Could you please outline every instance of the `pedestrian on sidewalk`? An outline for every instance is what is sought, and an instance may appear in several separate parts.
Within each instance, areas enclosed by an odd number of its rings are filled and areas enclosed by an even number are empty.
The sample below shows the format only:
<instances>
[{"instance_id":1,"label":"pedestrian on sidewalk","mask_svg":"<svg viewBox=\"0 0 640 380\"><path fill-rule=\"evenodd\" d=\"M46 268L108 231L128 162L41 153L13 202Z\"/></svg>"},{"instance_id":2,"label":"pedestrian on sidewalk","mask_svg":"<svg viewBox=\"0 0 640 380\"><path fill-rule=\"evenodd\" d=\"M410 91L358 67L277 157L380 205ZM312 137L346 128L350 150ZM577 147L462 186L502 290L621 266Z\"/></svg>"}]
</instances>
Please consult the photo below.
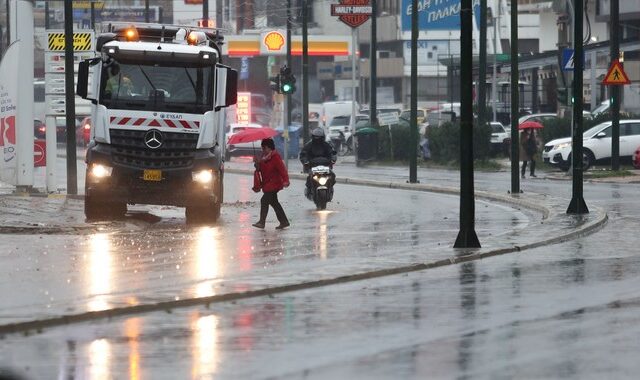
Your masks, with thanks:
<instances>
[{"instance_id":1,"label":"pedestrian on sidewalk","mask_svg":"<svg viewBox=\"0 0 640 380\"><path fill-rule=\"evenodd\" d=\"M258 222L253 224L254 227L264 229L266 220L270 205L274 210L279 223L276 229L284 229L290 225L285 213L278 199L278 192L284 188L289 186L289 177L283 161L281 157L275 148L274 139L268 138L261 141L262 156L254 158L254 165L260 176L260 182L252 188L255 192L264 191L261 200L260 217Z\"/></svg>"},{"instance_id":2,"label":"pedestrian on sidewalk","mask_svg":"<svg viewBox=\"0 0 640 380\"><path fill-rule=\"evenodd\" d=\"M523 130L520 134L520 160L522 161L521 176L524 180L527 166L527 162L530 162L530 177L537 177L535 174L535 168L536 164L535 159L538 149L538 143L536 134L533 128L529 128Z\"/></svg>"}]
</instances>

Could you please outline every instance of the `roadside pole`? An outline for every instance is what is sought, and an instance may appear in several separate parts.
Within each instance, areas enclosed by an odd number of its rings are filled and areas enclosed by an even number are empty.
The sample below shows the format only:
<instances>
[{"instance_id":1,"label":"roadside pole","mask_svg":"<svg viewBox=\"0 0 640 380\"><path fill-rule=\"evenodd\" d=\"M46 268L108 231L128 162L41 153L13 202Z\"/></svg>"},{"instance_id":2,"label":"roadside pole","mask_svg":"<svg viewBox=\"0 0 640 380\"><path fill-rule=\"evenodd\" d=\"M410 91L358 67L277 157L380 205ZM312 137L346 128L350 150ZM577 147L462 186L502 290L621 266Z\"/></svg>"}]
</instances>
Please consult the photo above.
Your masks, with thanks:
<instances>
[{"instance_id":1,"label":"roadside pole","mask_svg":"<svg viewBox=\"0 0 640 380\"><path fill-rule=\"evenodd\" d=\"M511 57L511 131L511 194L520 194L519 162L519 133L518 129L519 109L519 76L518 53L518 1L511 1L511 47L510 51Z\"/></svg>"},{"instance_id":2,"label":"roadside pole","mask_svg":"<svg viewBox=\"0 0 640 380\"><path fill-rule=\"evenodd\" d=\"M472 0L461 0L461 22L460 45L461 49L460 74L461 108L460 129L460 229L453 248L480 248L481 246L475 231L475 210L473 160L473 99L472 95L473 89L473 31Z\"/></svg>"},{"instance_id":3,"label":"roadside pole","mask_svg":"<svg viewBox=\"0 0 640 380\"><path fill-rule=\"evenodd\" d=\"M352 27L351 29L352 35L352 63L351 61L352 67L351 83L352 93L352 102L350 124L349 126L351 138L351 145L352 151L356 157L357 162L357 155L355 151L355 129L356 107L356 76L357 54L357 35L356 33L357 29ZM347 143L345 140L345 144Z\"/></svg>"},{"instance_id":4,"label":"roadside pole","mask_svg":"<svg viewBox=\"0 0 640 380\"><path fill-rule=\"evenodd\" d=\"M209 12L209 0L202 0L202 11L203 9L202 20L203 18L202 25L208 26ZM148 11L147 14L148 16Z\"/></svg>"},{"instance_id":5,"label":"roadside pole","mask_svg":"<svg viewBox=\"0 0 640 380\"><path fill-rule=\"evenodd\" d=\"M482 126L487 122L486 101L486 95L487 53L487 0L480 0L480 14L479 59L478 75L477 96L478 124Z\"/></svg>"},{"instance_id":6,"label":"roadside pole","mask_svg":"<svg viewBox=\"0 0 640 380\"><path fill-rule=\"evenodd\" d=\"M65 0L64 6L65 42L65 88L66 130L67 158L66 162L67 174L67 194L77 195L77 170L76 149L75 116L74 61L73 24L73 15L72 0Z\"/></svg>"},{"instance_id":7,"label":"roadside pole","mask_svg":"<svg viewBox=\"0 0 640 380\"><path fill-rule=\"evenodd\" d=\"M377 0L371 0L372 13L371 18L371 31L370 54L370 123L374 127L378 125L377 118Z\"/></svg>"},{"instance_id":8,"label":"roadside pole","mask_svg":"<svg viewBox=\"0 0 640 380\"><path fill-rule=\"evenodd\" d=\"M285 166L288 170L289 126L291 124L292 104L292 96L289 92L285 97L285 114L283 130L283 141L284 145L283 150ZM292 67L291 44L291 35L292 31L291 14L291 0L287 0L287 9L286 32L286 64L290 71Z\"/></svg>"},{"instance_id":9,"label":"roadside pole","mask_svg":"<svg viewBox=\"0 0 640 380\"><path fill-rule=\"evenodd\" d=\"M494 18L493 26L494 30L493 42L494 44L494 50L492 79L492 103L493 121L497 121L497 61L498 41L497 36L498 36L497 32L499 25L500 18L498 14L498 16ZM498 12L500 8L498 6Z\"/></svg>"},{"instance_id":10,"label":"roadside pole","mask_svg":"<svg viewBox=\"0 0 640 380\"><path fill-rule=\"evenodd\" d=\"M583 146L583 117L582 113L583 109L583 73L584 65L583 54L584 50L582 37L583 35L583 17L581 17L584 5L582 1L576 1L574 5L574 14L579 16L574 18L574 57L573 94L576 94L573 104L572 143L572 165L573 169L572 182L572 198L566 214L587 214L589 211L583 197L583 164L582 160ZM571 98L568 98L567 103L571 103Z\"/></svg>"},{"instance_id":11,"label":"roadside pole","mask_svg":"<svg viewBox=\"0 0 640 380\"><path fill-rule=\"evenodd\" d=\"M609 86L610 96L610 105L612 120L611 170L616 171L620 169L619 151L620 141L620 99L621 101L620 91L621 87L617 85ZM619 0L610 0L610 48L611 62L618 60L620 55L619 48Z\"/></svg>"},{"instance_id":12,"label":"roadside pole","mask_svg":"<svg viewBox=\"0 0 640 380\"><path fill-rule=\"evenodd\" d=\"M417 64L418 66L417 57L418 46L417 43L419 33L418 14L418 0L412 0L412 6L411 23L412 27L411 32L411 71L410 118L410 132L411 136L410 143L410 164L409 183L417 183L417 157L418 141L417 136L418 132L417 119Z\"/></svg>"},{"instance_id":13,"label":"roadside pole","mask_svg":"<svg viewBox=\"0 0 640 380\"><path fill-rule=\"evenodd\" d=\"M306 143L309 139L309 103L308 80L308 8L307 10L308 5L307 0L302 0L302 78L302 105L303 109L302 113L303 125L303 142Z\"/></svg>"}]
</instances>

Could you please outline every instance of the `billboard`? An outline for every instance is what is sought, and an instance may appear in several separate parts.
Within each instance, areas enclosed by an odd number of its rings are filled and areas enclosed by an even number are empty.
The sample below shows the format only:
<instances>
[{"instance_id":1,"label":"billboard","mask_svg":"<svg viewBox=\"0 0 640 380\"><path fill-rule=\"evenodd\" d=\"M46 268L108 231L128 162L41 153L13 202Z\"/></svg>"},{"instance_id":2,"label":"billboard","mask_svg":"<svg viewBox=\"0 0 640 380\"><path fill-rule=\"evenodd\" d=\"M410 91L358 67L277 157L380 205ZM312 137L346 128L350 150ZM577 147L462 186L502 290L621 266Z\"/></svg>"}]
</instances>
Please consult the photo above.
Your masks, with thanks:
<instances>
[{"instance_id":1,"label":"billboard","mask_svg":"<svg viewBox=\"0 0 640 380\"><path fill-rule=\"evenodd\" d=\"M418 0L419 24L419 29L423 31L438 30L444 31L451 30L460 30L460 20L461 0ZM402 0L402 5L401 22L403 31L411 31L412 0ZM476 28L479 24L480 8L480 0L473 0L473 11L476 22Z\"/></svg>"},{"instance_id":2,"label":"billboard","mask_svg":"<svg viewBox=\"0 0 640 380\"><path fill-rule=\"evenodd\" d=\"M10 45L0 63L0 148L1 152L0 165L0 181L6 182L16 186L17 182L17 144L16 137L17 133L16 129L17 109L18 105L17 101L19 80L17 75L19 62L19 41Z\"/></svg>"}]
</instances>

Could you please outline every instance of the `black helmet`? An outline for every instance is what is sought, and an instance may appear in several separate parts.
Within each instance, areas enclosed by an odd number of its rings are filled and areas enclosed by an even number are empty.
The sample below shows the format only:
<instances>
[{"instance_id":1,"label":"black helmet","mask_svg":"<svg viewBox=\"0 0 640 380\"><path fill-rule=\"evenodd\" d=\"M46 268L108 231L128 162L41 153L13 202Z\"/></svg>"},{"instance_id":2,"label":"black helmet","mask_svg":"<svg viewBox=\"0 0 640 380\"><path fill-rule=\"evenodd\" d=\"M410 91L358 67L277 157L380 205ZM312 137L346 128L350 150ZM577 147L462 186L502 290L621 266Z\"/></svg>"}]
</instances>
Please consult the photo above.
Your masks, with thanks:
<instances>
[{"instance_id":1,"label":"black helmet","mask_svg":"<svg viewBox=\"0 0 640 380\"><path fill-rule=\"evenodd\" d=\"M312 140L312 141L317 142L324 142L325 140L325 133L323 129L319 127L314 129L313 129L311 134Z\"/></svg>"}]
</instances>

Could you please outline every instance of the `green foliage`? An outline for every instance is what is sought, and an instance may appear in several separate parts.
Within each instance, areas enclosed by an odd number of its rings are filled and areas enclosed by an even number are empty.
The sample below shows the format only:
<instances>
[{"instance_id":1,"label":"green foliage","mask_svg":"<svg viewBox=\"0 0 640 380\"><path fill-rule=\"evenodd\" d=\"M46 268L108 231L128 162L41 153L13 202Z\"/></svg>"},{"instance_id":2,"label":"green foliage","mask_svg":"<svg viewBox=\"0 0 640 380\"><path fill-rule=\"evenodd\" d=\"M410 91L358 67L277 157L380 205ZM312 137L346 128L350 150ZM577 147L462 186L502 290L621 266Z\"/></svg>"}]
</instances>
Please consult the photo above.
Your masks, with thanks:
<instances>
[{"instance_id":1,"label":"green foliage","mask_svg":"<svg viewBox=\"0 0 640 380\"><path fill-rule=\"evenodd\" d=\"M411 131L410 124L403 119L400 119L399 123L390 127L388 126L378 126L378 156L380 159L409 160L411 153ZM418 148L417 143L415 148L417 153Z\"/></svg>"},{"instance_id":2,"label":"green foliage","mask_svg":"<svg viewBox=\"0 0 640 380\"><path fill-rule=\"evenodd\" d=\"M432 159L437 163L459 162L460 158L460 125L458 122L452 123L443 123L440 127L432 127L428 129L429 147L430 145ZM480 125L475 124L473 130L473 139L474 159L479 160L485 160L489 157L491 148L490 137L491 139L491 129L488 124Z\"/></svg>"},{"instance_id":3,"label":"green foliage","mask_svg":"<svg viewBox=\"0 0 640 380\"><path fill-rule=\"evenodd\" d=\"M571 136L571 120L568 118L554 118L543 121L544 128L540 132L539 130L539 135L544 143L548 142L555 139Z\"/></svg>"}]
</instances>

